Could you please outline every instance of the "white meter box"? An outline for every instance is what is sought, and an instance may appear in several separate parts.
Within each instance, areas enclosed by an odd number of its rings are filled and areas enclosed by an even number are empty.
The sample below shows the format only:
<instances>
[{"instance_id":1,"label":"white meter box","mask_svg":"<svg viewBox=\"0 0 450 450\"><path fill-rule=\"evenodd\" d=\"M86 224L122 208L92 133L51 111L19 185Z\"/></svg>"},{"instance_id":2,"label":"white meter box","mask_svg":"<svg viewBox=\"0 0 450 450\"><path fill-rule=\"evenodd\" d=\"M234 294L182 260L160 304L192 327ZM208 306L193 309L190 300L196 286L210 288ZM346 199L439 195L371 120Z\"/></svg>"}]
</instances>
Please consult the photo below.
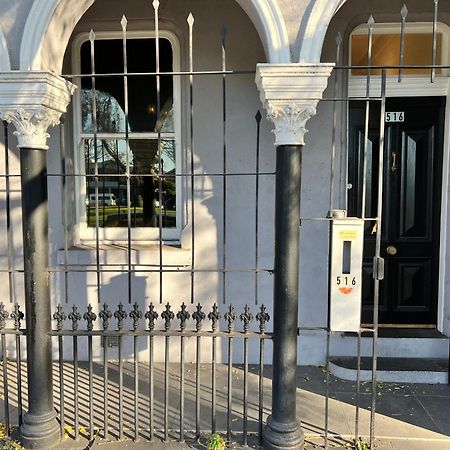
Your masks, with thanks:
<instances>
[{"instance_id":1,"label":"white meter box","mask_svg":"<svg viewBox=\"0 0 450 450\"><path fill-rule=\"evenodd\" d=\"M361 318L361 303L362 263L364 232L364 220L357 218L333 219L331 232L330 267L330 330L335 331L359 331Z\"/></svg>"}]
</instances>

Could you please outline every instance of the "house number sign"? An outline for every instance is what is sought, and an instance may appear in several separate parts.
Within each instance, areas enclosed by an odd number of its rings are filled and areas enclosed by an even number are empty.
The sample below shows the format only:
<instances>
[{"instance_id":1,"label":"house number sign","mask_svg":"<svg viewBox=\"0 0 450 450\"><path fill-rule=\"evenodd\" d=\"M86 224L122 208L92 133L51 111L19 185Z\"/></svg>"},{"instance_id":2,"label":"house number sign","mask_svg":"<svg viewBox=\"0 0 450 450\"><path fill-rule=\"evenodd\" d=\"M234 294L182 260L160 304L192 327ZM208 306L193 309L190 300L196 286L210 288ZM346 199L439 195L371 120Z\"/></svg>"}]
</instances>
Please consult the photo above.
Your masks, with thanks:
<instances>
[{"instance_id":1,"label":"house number sign","mask_svg":"<svg viewBox=\"0 0 450 450\"><path fill-rule=\"evenodd\" d=\"M359 331L361 316L361 291L364 220L357 218L333 219L331 230L330 269L330 327L332 331Z\"/></svg>"},{"instance_id":2,"label":"house number sign","mask_svg":"<svg viewBox=\"0 0 450 450\"><path fill-rule=\"evenodd\" d=\"M404 122L405 118L405 114L402 110L401 112L386 112L385 115L385 122L389 122L393 123Z\"/></svg>"}]
</instances>

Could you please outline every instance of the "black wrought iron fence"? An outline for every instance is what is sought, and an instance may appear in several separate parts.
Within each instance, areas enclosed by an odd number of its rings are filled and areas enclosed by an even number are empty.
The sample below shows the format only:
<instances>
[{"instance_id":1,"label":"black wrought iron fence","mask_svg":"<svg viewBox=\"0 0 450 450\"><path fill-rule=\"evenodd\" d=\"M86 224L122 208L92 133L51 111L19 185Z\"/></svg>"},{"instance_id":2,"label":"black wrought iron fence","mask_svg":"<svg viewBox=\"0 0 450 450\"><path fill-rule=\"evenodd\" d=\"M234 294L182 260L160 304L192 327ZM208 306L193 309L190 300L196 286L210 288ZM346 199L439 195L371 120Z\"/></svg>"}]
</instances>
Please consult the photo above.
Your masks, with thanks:
<instances>
[{"instance_id":1,"label":"black wrought iron fence","mask_svg":"<svg viewBox=\"0 0 450 450\"><path fill-rule=\"evenodd\" d=\"M84 313L74 306L67 312L60 304L53 316L56 326L51 336L57 337L59 358L56 383L59 388L59 415L62 435L69 433L77 440L82 433L91 440L98 434L105 439L130 437L136 440L143 438L153 440L156 435L166 441L174 438L182 442L186 439L199 439L202 433L225 432L230 442L233 435L242 435L242 444L247 445L249 433L256 434L261 438L264 419L264 367L265 341L273 338L265 329L270 318L264 305L253 313L248 306L239 314L231 304L223 313L216 304L206 313L199 303L195 309L189 308L183 303L178 311L174 312L168 302L163 310L150 303L146 311L142 311L136 302L130 311L121 304L113 312L105 302L96 314L90 304ZM251 341L255 342L258 350L258 362L252 369L254 379L250 383L249 356ZM195 348L194 354L186 358L186 344ZM155 354L158 350L163 354L162 363L155 363ZM235 352L239 345L242 349L242 358L238 363ZM243 376L238 387L234 386L237 372ZM88 358L79 358L83 349ZM220 329L220 321L226 326L224 330Z\"/></svg>"}]
</instances>

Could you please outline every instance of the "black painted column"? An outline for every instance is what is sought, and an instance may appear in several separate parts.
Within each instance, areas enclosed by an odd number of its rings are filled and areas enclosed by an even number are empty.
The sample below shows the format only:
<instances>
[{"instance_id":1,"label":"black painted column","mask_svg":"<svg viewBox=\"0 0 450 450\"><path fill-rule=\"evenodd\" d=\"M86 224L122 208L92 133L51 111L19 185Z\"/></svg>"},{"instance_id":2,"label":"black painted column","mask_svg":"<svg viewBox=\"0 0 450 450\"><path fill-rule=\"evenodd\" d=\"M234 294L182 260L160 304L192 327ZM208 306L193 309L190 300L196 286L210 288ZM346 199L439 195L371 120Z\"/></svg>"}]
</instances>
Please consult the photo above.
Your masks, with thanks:
<instances>
[{"instance_id":1,"label":"black painted column","mask_svg":"<svg viewBox=\"0 0 450 450\"><path fill-rule=\"evenodd\" d=\"M272 414L268 419L264 437L264 449L298 449L303 448L304 437L300 427L300 422L296 416L296 394L298 303L299 241L300 198L301 180L301 159L302 145L283 145L277 147L276 178L275 246L274 287L274 326L272 404Z\"/></svg>"},{"instance_id":2,"label":"black painted column","mask_svg":"<svg viewBox=\"0 0 450 450\"><path fill-rule=\"evenodd\" d=\"M52 369L51 312L48 225L47 167L46 162L48 146L47 141L49 137L48 129L60 123L61 114L65 112L75 90L75 85L56 74L44 71L11 71L5 79L2 87L8 95L0 96L0 115L2 119L14 125L20 153L21 169L22 215L25 291L28 393L28 411L24 416L20 431L22 442L26 448L48 448L58 444L60 435L53 402Z\"/></svg>"},{"instance_id":3,"label":"black painted column","mask_svg":"<svg viewBox=\"0 0 450 450\"><path fill-rule=\"evenodd\" d=\"M27 448L43 448L52 446L59 442L59 428L53 403L51 339L49 335L51 328L51 311L49 279L48 205L46 167L46 150L21 147L20 151L21 169L23 237L27 340L28 411L24 417L20 432L23 444Z\"/></svg>"}]
</instances>

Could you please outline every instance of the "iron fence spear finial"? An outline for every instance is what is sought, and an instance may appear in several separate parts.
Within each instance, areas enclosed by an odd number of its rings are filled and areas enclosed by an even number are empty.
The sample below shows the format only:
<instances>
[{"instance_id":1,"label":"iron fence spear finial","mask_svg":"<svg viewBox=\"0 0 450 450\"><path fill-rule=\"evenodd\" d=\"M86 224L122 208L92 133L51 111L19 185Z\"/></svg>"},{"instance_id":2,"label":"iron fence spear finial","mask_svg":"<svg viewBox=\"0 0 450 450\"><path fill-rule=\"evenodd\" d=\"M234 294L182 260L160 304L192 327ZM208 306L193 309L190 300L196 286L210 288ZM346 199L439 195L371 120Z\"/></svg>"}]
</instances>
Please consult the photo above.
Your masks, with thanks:
<instances>
[{"instance_id":1,"label":"iron fence spear finial","mask_svg":"<svg viewBox=\"0 0 450 450\"><path fill-rule=\"evenodd\" d=\"M99 316L102 321L102 327L105 332L108 328L109 326L109 321L112 317L112 313L109 309L108 305L105 303L104 302L102 310L100 311Z\"/></svg>"},{"instance_id":2,"label":"iron fence spear finial","mask_svg":"<svg viewBox=\"0 0 450 450\"><path fill-rule=\"evenodd\" d=\"M114 316L117 320L117 327L120 332L123 328L123 323L127 316L127 314L124 310L123 305L122 303L119 303L118 308L114 313Z\"/></svg>"},{"instance_id":3,"label":"iron fence spear finial","mask_svg":"<svg viewBox=\"0 0 450 450\"><path fill-rule=\"evenodd\" d=\"M72 322L72 331L77 331L78 329L78 323L81 319L81 315L78 311L78 309L76 305L73 305L72 307L72 311L69 315L68 317Z\"/></svg>"},{"instance_id":4,"label":"iron fence spear finial","mask_svg":"<svg viewBox=\"0 0 450 450\"><path fill-rule=\"evenodd\" d=\"M235 309L233 305L230 305L228 310L225 314L224 317L227 322L227 324L228 332L231 333L234 329L234 324L237 317L235 311Z\"/></svg>"},{"instance_id":5,"label":"iron fence spear finial","mask_svg":"<svg viewBox=\"0 0 450 450\"><path fill-rule=\"evenodd\" d=\"M251 313L248 305L245 305L244 311L245 312L241 313L240 318L243 323L243 329L244 333L247 333L249 329L249 325L250 323L253 319L253 314Z\"/></svg>"},{"instance_id":6,"label":"iron fence spear finial","mask_svg":"<svg viewBox=\"0 0 450 450\"><path fill-rule=\"evenodd\" d=\"M57 323L57 331L62 331L63 329L63 324L67 317L66 313L64 312L61 304L59 304L56 311L53 315L53 319L55 319ZM20 322L19 320L19 324L20 326Z\"/></svg>"},{"instance_id":7,"label":"iron fence spear finial","mask_svg":"<svg viewBox=\"0 0 450 450\"><path fill-rule=\"evenodd\" d=\"M186 326L186 321L190 318L190 314L187 310L187 308L184 302L183 302L181 306L181 310L177 313L177 317L180 321L180 330L183 331L185 330Z\"/></svg>"},{"instance_id":8,"label":"iron fence spear finial","mask_svg":"<svg viewBox=\"0 0 450 450\"><path fill-rule=\"evenodd\" d=\"M148 311L146 311L145 316L145 317L148 321L148 327L149 331L153 331L154 330L155 322L158 317L158 313L155 311L153 303L150 303L148 307Z\"/></svg>"},{"instance_id":9,"label":"iron fence spear finial","mask_svg":"<svg viewBox=\"0 0 450 450\"><path fill-rule=\"evenodd\" d=\"M133 307L133 309L130 313L129 315L133 322L133 330L135 331L137 330L139 325L139 321L142 317L142 312L140 311L138 303L136 302Z\"/></svg>"},{"instance_id":10,"label":"iron fence spear finial","mask_svg":"<svg viewBox=\"0 0 450 450\"><path fill-rule=\"evenodd\" d=\"M0 305L0 330L5 328L6 324L6 320L9 316L9 314L5 309L3 302L1 302Z\"/></svg>"},{"instance_id":11,"label":"iron fence spear finial","mask_svg":"<svg viewBox=\"0 0 450 450\"><path fill-rule=\"evenodd\" d=\"M221 317L218 307L216 303L215 302L212 308L212 311L208 314L208 318L212 321L212 331L215 332L218 330L218 323Z\"/></svg>"},{"instance_id":12,"label":"iron fence spear finial","mask_svg":"<svg viewBox=\"0 0 450 450\"><path fill-rule=\"evenodd\" d=\"M93 325L96 319L97 319L97 315L93 312L93 308L92 308L91 304L89 304L86 313L84 313L83 318L87 323L87 331L92 331L93 329Z\"/></svg>"},{"instance_id":13,"label":"iron fence spear finial","mask_svg":"<svg viewBox=\"0 0 450 450\"><path fill-rule=\"evenodd\" d=\"M173 320L175 316L173 312L171 311L171 307L169 303L167 303L165 309L161 315L165 322L164 327L165 331L169 331L171 326L171 320Z\"/></svg>"},{"instance_id":14,"label":"iron fence spear finial","mask_svg":"<svg viewBox=\"0 0 450 450\"><path fill-rule=\"evenodd\" d=\"M265 305L261 305L260 312L256 315L256 319L259 323L259 329L261 334L265 332L265 328L266 324L270 319L270 317L268 313L267 312Z\"/></svg>"},{"instance_id":15,"label":"iron fence spear finial","mask_svg":"<svg viewBox=\"0 0 450 450\"><path fill-rule=\"evenodd\" d=\"M17 302L14 306L14 310L11 314L11 317L14 321L14 329L16 330L20 330L21 324L21 320L25 319L24 318L24 314L21 310L20 312L20 307L18 303ZM62 306L60 305L59 305L60 307Z\"/></svg>"},{"instance_id":16,"label":"iron fence spear finial","mask_svg":"<svg viewBox=\"0 0 450 450\"><path fill-rule=\"evenodd\" d=\"M200 303L197 304L196 310L193 314L192 317L196 322L196 331L199 332L202 328L202 322L205 318L206 316L204 312L202 311L202 307Z\"/></svg>"}]
</instances>

